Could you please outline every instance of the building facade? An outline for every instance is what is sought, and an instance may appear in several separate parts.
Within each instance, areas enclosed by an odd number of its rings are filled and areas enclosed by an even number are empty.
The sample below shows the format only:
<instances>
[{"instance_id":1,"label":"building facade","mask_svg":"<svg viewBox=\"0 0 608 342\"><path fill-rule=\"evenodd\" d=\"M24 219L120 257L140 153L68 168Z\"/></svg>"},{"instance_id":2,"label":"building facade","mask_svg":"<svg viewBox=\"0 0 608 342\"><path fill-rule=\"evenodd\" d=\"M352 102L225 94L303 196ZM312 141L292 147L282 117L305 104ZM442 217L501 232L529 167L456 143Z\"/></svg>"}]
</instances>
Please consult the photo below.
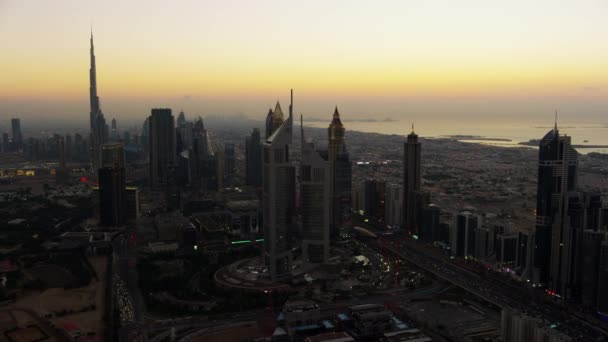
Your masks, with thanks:
<instances>
[{"instance_id":1,"label":"building facade","mask_svg":"<svg viewBox=\"0 0 608 342\"><path fill-rule=\"evenodd\" d=\"M262 151L261 138L259 129L254 128L252 132L250 137L247 137L246 142L246 185L257 187L262 186Z\"/></svg>"},{"instance_id":2,"label":"building facade","mask_svg":"<svg viewBox=\"0 0 608 342\"><path fill-rule=\"evenodd\" d=\"M161 188L169 185L171 178L171 174L176 165L176 143L174 118L170 109L152 109L149 119L150 167L150 183L153 188Z\"/></svg>"},{"instance_id":3,"label":"building facade","mask_svg":"<svg viewBox=\"0 0 608 342\"><path fill-rule=\"evenodd\" d=\"M302 224L302 249L303 259L308 262L317 263L327 262L329 258L330 232L330 164L327 151L318 151L312 142L306 142L304 138L304 132L302 128L302 157L300 169L300 204Z\"/></svg>"},{"instance_id":4,"label":"building facade","mask_svg":"<svg viewBox=\"0 0 608 342\"><path fill-rule=\"evenodd\" d=\"M412 127L412 132L408 135L404 145L403 172L403 219L402 227L414 234L418 234L417 214L416 193L420 191L421 183L421 170L420 166L421 156L421 145L418 140L418 135L415 134L413 124Z\"/></svg>"},{"instance_id":5,"label":"building facade","mask_svg":"<svg viewBox=\"0 0 608 342\"><path fill-rule=\"evenodd\" d=\"M292 255L291 251L290 230L293 218L293 206L295 195L295 169L291 163L289 149L292 142L293 116L293 92L292 92L288 118L282 122L283 114L278 102L267 127L267 137L264 143L263 152L263 214L264 236L264 257L271 281L290 281L291 275Z\"/></svg>"},{"instance_id":6,"label":"building facade","mask_svg":"<svg viewBox=\"0 0 608 342\"><path fill-rule=\"evenodd\" d=\"M571 145L570 137L560 136L556 124L553 130L547 133L540 142L539 147L538 179L537 188L536 223L534 235L534 241L531 245L533 252L533 259L531 277L534 283L546 284L555 288L560 288L563 282L561 274L562 264L567 255L561 252L568 250L568 248L563 248L560 244L569 244L568 237L563 234L566 223L567 192L576 190L577 182L577 170L578 164L576 151Z\"/></svg>"}]
</instances>

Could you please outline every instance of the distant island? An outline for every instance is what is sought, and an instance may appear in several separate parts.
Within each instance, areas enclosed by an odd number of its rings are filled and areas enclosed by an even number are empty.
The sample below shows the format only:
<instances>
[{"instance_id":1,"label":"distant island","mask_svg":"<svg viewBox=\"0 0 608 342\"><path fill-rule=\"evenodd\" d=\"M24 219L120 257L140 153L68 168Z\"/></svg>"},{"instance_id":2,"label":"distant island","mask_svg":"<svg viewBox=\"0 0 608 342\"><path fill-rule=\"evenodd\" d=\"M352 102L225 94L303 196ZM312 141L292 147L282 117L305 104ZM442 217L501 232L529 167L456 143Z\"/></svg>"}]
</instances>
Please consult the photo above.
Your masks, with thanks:
<instances>
[{"instance_id":1,"label":"distant island","mask_svg":"<svg viewBox=\"0 0 608 342\"><path fill-rule=\"evenodd\" d=\"M496 141L509 142L513 141L511 139L501 138L494 138L481 136L469 135L450 135L446 136L443 137L445 137L456 140L467 140L488 141Z\"/></svg>"},{"instance_id":2,"label":"distant island","mask_svg":"<svg viewBox=\"0 0 608 342\"><path fill-rule=\"evenodd\" d=\"M541 140L537 139L532 139L526 142L520 142L517 144L524 146L531 146L535 147L539 146ZM608 145L582 145L578 144L580 145L572 145L572 147L580 149L593 148L608 148Z\"/></svg>"}]
</instances>

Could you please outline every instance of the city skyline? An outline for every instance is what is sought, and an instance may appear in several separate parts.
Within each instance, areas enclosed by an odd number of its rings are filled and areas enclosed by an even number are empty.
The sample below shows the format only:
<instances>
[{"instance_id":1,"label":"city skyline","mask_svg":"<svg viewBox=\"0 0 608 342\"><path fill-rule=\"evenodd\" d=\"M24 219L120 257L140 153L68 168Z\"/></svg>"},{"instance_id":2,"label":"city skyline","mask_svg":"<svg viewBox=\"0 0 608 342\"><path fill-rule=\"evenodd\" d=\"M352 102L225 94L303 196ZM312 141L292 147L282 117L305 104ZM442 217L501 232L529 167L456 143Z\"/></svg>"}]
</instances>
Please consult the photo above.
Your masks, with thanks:
<instances>
[{"instance_id":1,"label":"city skyline","mask_svg":"<svg viewBox=\"0 0 608 342\"><path fill-rule=\"evenodd\" d=\"M268 107L267 99L285 88L297 88L305 115L318 117L337 103L353 119L373 117L399 119L430 115L434 118L460 117L499 121L507 114L543 121L547 113L557 107L565 120L599 121L606 112L605 97L608 83L607 50L602 43L608 29L602 18L608 6L600 1L587 1L583 4L538 2L533 5L515 2L498 6L472 0L457 8L441 1L414 6L414 2L325 6L319 3L310 3L291 9L283 4L269 1L254 5L235 2L220 5L202 4L203 12L174 6L123 4L117 12L109 6L75 3L41 3L34 7L26 3L6 2L0 6L0 35L8 48L0 70L5 77L0 82L0 116L41 117L80 119L86 100L86 38L92 25L96 35L99 83L106 115L130 121L144 118L150 107L170 107L210 114L258 116L259 108ZM22 23L36 20L52 30L33 29ZM52 17L46 14L60 11L69 4L71 16L67 20L61 12ZM42 62L38 56L42 50L45 56ZM154 24L164 18L165 25Z\"/></svg>"}]
</instances>

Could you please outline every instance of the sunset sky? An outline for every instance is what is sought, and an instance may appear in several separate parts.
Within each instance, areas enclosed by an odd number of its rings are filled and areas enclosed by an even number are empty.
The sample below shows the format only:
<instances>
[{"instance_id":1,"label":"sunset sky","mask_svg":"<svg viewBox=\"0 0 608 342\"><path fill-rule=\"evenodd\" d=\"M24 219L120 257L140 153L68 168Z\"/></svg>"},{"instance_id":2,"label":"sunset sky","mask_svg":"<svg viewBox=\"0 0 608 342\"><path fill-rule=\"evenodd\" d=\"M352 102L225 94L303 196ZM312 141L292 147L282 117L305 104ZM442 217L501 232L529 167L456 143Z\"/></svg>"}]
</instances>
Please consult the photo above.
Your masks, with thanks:
<instances>
[{"instance_id":1,"label":"sunset sky","mask_svg":"<svg viewBox=\"0 0 608 342\"><path fill-rule=\"evenodd\" d=\"M93 26L97 59L99 93L104 111L120 112L125 117L142 118L152 106L166 105L200 113L261 115L279 96L286 102L289 88L295 88L300 109L319 116L317 112L330 113L335 102L355 117L396 117L413 113L439 115L454 113L503 116L508 114L550 116L554 108L559 108L567 118L582 116L597 119L608 114L608 0L528 0L492 1L486 0L316 1L164 1L0 0L0 119L19 113L24 116L56 115L71 118L88 118L89 30Z\"/></svg>"}]
</instances>

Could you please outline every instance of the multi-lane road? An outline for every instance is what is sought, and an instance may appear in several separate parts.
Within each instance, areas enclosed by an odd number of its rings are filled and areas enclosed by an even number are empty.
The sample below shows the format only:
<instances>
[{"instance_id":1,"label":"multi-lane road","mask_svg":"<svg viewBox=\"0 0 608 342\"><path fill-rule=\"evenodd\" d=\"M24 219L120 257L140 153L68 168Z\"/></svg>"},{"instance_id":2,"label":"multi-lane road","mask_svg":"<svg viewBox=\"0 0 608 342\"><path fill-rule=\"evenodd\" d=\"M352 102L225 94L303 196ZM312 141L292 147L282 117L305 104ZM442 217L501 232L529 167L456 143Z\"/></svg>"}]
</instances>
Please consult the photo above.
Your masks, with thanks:
<instances>
[{"instance_id":1,"label":"multi-lane road","mask_svg":"<svg viewBox=\"0 0 608 342\"><path fill-rule=\"evenodd\" d=\"M145 311L143 298L139 290L138 277L136 266L136 249L137 239L135 231L131 230L126 230L113 240L113 252L114 272L113 277L114 295L117 300L117 307L120 319L120 328L118 336L120 341L146 341L146 336L143 324Z\"/></svg>"},{"instance_id":2,"label":"multi-lane road","mask_svg":"<svg viewBox=\"0 0 608 342\"><path fill-rule=\"evenodd\" d=\"M367 243L380 250L388 251L418 266L439 278L458 286L490 303L502 308L513 309L526 314L543 319L552 324L556 324L558 329L570 336L577 341L607 341L608 331L604 323L600 321L576 312L566 310L564 305L541 298L542 294L523 286L515 286L503 281L479 275L454 263L447 256L443 257L439 254L433 253L420 243L408 238L398 240L394 239L389 240L381 239Z\"/></svg>"}]
</instances>

